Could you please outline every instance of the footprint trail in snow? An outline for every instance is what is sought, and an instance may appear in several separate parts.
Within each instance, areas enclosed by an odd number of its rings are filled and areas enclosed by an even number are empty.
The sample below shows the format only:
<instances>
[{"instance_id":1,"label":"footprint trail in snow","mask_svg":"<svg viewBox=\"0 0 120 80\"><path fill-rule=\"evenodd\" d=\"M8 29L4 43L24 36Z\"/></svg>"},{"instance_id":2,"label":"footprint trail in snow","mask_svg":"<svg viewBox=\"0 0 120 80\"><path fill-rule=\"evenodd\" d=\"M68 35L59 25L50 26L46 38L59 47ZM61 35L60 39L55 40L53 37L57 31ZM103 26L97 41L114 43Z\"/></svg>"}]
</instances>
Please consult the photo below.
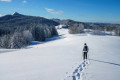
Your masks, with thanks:
<instances>
[{"instance_id":1,"label":"footprint trail in snow","mask_svg":"<svg viewBox=\"0 0 120 80\"><path fill-rule=\"evenodd\" d=\"M73 73L72 80L82 80L82 79L84 75L83 69L84 71L89 63L87 62L89 61L85 61L83 62L75 69Z\"/></svg>"},{"instance_id":2,"label":"footprint trail in snow","mask_svg":"<svg viewBox=\"0 0 120 80\"><path fill-rule=\"evenodd\" d=\"M72 76L68 76L68 78L63 80L83 80L83 79L85 75L83 71L87 68L87 66L89 63L89 61L84 61L72 72Z\"/></svg>"}]
</instances>

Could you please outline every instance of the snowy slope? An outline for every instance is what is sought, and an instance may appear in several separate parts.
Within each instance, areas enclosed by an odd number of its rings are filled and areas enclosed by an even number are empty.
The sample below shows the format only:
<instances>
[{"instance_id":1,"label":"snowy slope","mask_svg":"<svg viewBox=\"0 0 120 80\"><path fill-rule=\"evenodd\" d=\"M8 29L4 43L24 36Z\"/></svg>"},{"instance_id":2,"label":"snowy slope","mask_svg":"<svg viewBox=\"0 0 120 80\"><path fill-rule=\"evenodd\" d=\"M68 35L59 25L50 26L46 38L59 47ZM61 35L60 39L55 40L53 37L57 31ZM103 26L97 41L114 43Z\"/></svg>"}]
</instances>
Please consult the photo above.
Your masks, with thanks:
<instances>
[{"instance_id":1,"label":"snowy slope","mask_svg":"<svg viewBox=\"0 0 120 80\"><path fill-rule=\"evenodd\" d=\"M33 42L37 44L36 45L32 45L24 49L19 50L11 52L0 54L0 80L102 80L120 80L120 48L120 39L119 37L111 36L97 36L85 34L81 34L72 35L68 34L68 30L66 29L60 29L59 31L60 35L52 38L45 42L39 43L41 42ZM82 57L82 49L84 45L85 41L87 43L90 49L89 54L89 59L87 62L83 62Z\"/></svg>"}]
</instances>

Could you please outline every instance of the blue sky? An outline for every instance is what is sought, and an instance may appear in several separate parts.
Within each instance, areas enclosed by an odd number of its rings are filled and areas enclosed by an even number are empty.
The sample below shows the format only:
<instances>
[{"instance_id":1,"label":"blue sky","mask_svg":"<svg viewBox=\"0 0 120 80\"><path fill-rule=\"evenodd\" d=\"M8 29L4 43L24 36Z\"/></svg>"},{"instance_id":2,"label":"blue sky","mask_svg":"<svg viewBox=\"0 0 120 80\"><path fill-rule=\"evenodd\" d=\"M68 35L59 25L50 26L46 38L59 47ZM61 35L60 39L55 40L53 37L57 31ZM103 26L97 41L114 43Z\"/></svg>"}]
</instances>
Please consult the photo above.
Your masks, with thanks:
<instances>
[{"instance_id":1,"label":"blue sky","mask_svg":"<svg viewBox=\"0 0 120 80\"><path fill-rule=\"evenodd\" d=\"M68 19L72 19L77 21L86 22L97 22L116 23L120 23L120 0L0 0L0 16L2 16L8 14L12 14L14 12L18 12L22 14L37 16L42 16L47 18L51 18Z\"/></svg>"}]
</instances>

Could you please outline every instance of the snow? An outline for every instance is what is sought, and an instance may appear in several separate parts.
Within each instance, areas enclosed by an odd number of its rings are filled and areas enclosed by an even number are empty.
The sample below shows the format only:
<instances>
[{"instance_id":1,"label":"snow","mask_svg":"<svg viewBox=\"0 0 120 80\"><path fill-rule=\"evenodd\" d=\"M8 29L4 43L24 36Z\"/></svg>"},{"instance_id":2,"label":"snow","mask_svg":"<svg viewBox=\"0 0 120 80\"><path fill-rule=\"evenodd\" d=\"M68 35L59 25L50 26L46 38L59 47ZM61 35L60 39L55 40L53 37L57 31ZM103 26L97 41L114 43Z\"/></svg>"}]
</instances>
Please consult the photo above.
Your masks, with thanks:
<instances>
[{"instance_id":1,"label":"snow","mask_svg":"<svg viewBox=\"0 0 120 80\"><path fill-rule=\"evenodd\" d=\"M20 13L17 12L15 12L11 15L18 15Z\"/></svg>"},{"instance_id":2,"label":"snow","mask_svg":"<svg viewBox=\"0 0 120 80\"><path fill-rule=\"evenodd\" d=\"M88 33L82 34L77 34L71 35L73 34L68 34L68 30L66 29L60 29L58 30L60 35L49 39L48 38L46 42L31 42L34 43L26 48L14 51L1 54L0 55L0 80L102 80L120 80L120 38L115 36L102 36L92 35ZM85 41L89 47L90 51L89 52L89 60L88 60L84 62L82 59L82 51Z\"/></svg>"},{"instance_id":3,"label":"snow","mask_svg":"<svg viewBox=\"0 0 120 80\"><path fill-rule=\"evenodd\" d=\"M0 54L2 53L13 52L11 51L16 51L17 49L0 49ZM20 49L18 49L18 50L19 50Z\"/></svg>"},{"instance_id":4,"label":"snow","mask_svg":"<svg viewBox=\"0 0 120 80\"><path fill-rule=\"evenodd\" d=\"M68 28L66 27L68 26L61 24L57 26L54 26L58 29Z\"/></svg>"}]
</instances>

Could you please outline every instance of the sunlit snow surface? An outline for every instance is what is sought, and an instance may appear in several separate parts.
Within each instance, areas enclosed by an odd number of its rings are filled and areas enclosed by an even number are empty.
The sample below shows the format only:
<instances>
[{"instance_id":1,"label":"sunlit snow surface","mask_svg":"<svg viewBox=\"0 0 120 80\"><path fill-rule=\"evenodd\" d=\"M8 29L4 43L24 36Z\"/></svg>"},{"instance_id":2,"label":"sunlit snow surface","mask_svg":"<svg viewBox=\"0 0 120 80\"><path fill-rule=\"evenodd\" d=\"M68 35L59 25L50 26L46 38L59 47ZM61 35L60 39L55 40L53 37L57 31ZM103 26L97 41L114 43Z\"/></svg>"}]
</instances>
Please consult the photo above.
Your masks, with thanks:
<instances>
[{"instance_id":1,"label":"sunlit snow surface","mask_svg":"<svg viewBox=\"0 0 120 80\"><path fill-rule=\"evenodd\" d=\"M88 34L89 33L83 34L78 34L72 35L74 34L68 34L68 30L66 29L61 29L57 31L59 31L59 35L49 39L48 38L46 42L33 42L33 45L28 46L27 48L10 52L0 54L0 80L76 80L120 80L120 38L115 36L100 36ZM85 41L88 45L90 50L89 51L89 60L85 62L82 59L82 51Z\"/></svg>"}]
</instances>

